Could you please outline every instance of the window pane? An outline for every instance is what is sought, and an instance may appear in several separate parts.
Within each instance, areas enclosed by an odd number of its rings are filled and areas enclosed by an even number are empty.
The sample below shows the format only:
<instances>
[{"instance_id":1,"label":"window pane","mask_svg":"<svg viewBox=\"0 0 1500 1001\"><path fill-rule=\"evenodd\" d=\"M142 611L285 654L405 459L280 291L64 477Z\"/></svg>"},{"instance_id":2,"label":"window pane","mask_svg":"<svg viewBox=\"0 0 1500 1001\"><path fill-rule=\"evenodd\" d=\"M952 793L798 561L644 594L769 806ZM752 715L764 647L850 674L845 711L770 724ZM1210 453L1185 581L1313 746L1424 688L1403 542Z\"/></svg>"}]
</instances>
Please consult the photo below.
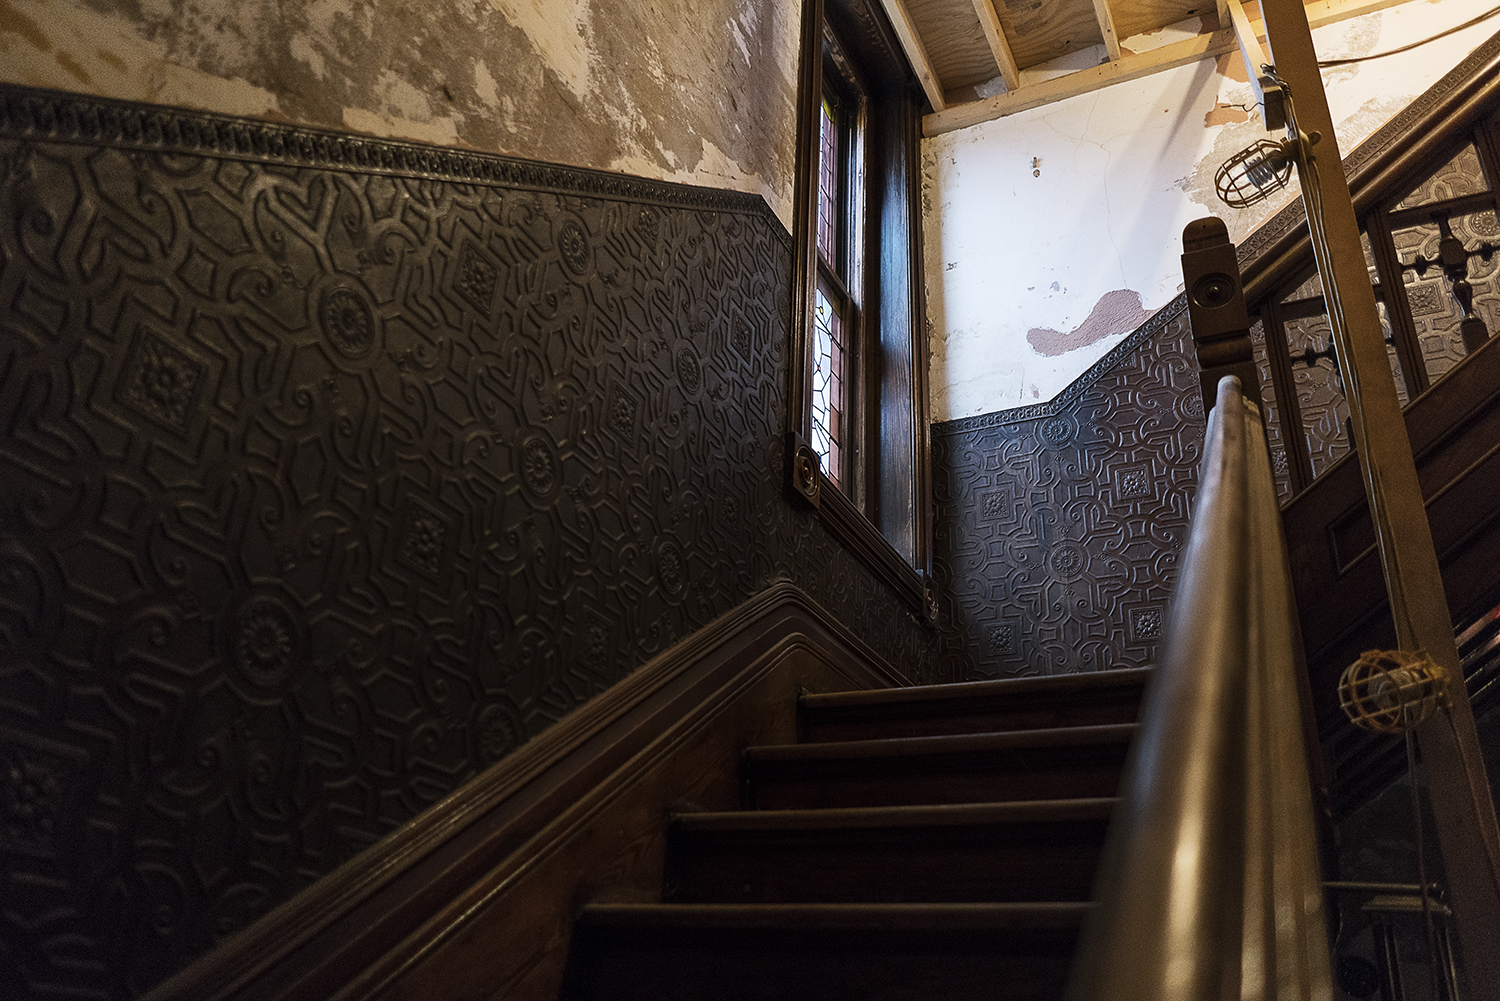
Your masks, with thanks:
<instances>
[{"instance_id":1,"label":"window pane","mask_svg":"<svg viewBox=\"0 0 1500 1001\"><path fill-rule=\"evenodd\" d=\"M837 217L839 170L837 127L831 102L825 98L820 111L821 133L819 149L817 232L818 251L831 268L838 269L837 247L838 237Z\"/></svg>"},{"instance_id":2,"label":"window pane","mask_svg":"<svg viewBox=\"0 0 1500 1001\"><path fill-rule=\"evenodd\" d=\"M842 477L841 461L843 438L845 360L843 320L820 285L816 290L812 390L811 447L822 456L824 473L833 484L840 485Z\"/></svg>"}]
</instances>

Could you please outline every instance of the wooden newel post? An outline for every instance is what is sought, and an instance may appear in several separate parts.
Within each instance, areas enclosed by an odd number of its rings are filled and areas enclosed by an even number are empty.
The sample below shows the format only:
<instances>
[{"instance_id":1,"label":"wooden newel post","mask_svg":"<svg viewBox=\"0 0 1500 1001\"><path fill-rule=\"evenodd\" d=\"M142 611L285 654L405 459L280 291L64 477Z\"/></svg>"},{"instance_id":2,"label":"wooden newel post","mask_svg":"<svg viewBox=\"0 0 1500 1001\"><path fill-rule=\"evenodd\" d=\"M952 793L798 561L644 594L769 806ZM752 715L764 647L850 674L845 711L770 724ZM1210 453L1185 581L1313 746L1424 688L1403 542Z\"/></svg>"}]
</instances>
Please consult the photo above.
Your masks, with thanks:
<instances>
[{"instance_id":1,"label":"wooden newel post","mask_svg":"<svg viewBox=\"0 0 1500 1001\"><path fill-rule=\"evenodd\" d=\"M1361 241L1302 0L1262 0L1276 78L1287 86L1289 129L1296 127L1296 163L1340 370L1399 645L1405 651L1423 650L1448 674L1448 704L1418 728L1444 866L1472 999L1500 999L1500 831L1477 739L1429 524L1402 411L1396 393Z\"/></svg>"},{"instance_id":2,"label":"wooden newel post","mask_svg":"<svg viewBox=\"0 0 1500 1001\"><path fill-rule=\"evenodd\" d=\"M1200 379L1205 415L1215 404L1218 383L1224 376L1239 376L1243 396L1260 408L1262 404L1250 333L1250 326L1235 246L1229 240L1227 227L1219 218L1210 216L1188 224L1183 233L1183 253L1181 258L1192 333L1200 368Z\"/></svg>"}]
</instances>

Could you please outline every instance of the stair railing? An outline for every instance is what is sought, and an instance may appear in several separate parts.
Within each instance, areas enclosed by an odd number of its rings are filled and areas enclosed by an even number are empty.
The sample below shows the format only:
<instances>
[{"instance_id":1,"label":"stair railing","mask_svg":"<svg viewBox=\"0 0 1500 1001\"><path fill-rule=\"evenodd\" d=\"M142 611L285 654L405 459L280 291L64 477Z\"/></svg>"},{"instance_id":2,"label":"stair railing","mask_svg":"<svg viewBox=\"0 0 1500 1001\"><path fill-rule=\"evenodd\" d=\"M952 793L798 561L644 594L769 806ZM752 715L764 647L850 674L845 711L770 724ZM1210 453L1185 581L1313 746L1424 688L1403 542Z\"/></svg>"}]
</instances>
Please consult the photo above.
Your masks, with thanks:
<instances>
[{"instance_id":1,"label":"stair railing","mask_svg":"<svg viewBox=\"0 0 1500 1001\"><path fill-rule=\"evenodd\" d=\"M1067 995L1075 1001L1249 998L1332 998L1329 947L1317 850L1318 843L1296 674L1296 642L1288 562L1260 413L1233 376L1221 379L1209 419L1194 515L1159 668L1148 689L1097 885L1095 911L1086 927Z\"/></svg>"}]
</instances>

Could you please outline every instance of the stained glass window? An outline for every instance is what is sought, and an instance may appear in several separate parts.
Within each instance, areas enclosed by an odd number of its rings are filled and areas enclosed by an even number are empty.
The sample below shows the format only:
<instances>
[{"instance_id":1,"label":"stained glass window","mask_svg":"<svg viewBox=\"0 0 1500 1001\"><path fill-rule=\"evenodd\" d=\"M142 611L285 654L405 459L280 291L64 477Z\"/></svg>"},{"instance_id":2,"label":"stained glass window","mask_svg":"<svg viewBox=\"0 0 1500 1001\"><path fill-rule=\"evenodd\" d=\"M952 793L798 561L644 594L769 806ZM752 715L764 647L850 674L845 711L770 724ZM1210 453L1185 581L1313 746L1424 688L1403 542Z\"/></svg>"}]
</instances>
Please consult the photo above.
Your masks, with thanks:
<instances>
[{"instance_id":1,"label":"stained glass window","mask_svg":"<svg viewBox=\"0 0 1500 1001\"><path fill-rule=\"evenodd\" d=\"M834 109L830 100L826 98L822 103L820 118L821 126L819 152L817 232L817 245L819 254L830 267L836 267L838 260L838 242L837 207L839 200L839 152L838 133Z\"/></svg>"},{"instance_id":2,"label":"stained glass window","mask_svg":"<svg viewBox=\"0 0 1500 1001\"><path fill-rule=\"evenodd\" d=\"M850 123L842 120L839 84L831 78L826 84L819 119L816 219L816 246L818 269L814 307L814 328L811 365L812 408L810 434L812 447L821 455L824 473L831 483L842 488L847 480L850 351L856 305L851 290L852 239L849 212L853 174L850 163Z\"/></svg>"},{"instance_id":3,"label":"stained glass window","mask_svg":"<svg viewBox=\"0 0 1500 1001\"><path fill-rule=\"evenodd\" d=\"M842 460L845 366L844 319L833 306L820 282L816 292L812 387L812 446L823 458L824 471L831 482L841 486Z\"/></svg>"}]
</instances>

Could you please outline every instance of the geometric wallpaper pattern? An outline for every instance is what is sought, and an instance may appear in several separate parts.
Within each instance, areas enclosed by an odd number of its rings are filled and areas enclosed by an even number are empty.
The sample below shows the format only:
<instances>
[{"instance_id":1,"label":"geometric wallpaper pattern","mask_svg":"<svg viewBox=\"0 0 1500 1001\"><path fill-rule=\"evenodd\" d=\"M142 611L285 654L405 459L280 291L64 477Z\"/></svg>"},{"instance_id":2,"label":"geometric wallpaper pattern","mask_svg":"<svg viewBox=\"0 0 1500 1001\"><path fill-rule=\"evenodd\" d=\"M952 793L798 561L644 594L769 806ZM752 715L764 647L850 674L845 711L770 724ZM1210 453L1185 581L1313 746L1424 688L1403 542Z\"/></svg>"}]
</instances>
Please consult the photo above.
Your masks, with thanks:
<instances>
[{"instance_id":1,"label":"geometric wallpaper pattern","mask_svg":"<svg viewBox=\"0 0 1500 1001\"><path fill-rule=\"evenodd\" d=\"M941 606L940 674L969 679L1069 673L1154 665L1196 484L1205 423L1185 302L1179 296L1051 403L934 425L932 439L936 504L934 577Z\"/></svg>"},{"instance_id":2,"label":"geometric wallpaper pattern","mask_svg":"<svg viewBox=\"0 0 1500 1001\"><path fill-rule=\"evenodd\" d=\"M792 580L916 681L938 680L935 635L785 494L783 461L792 256L787 234L758 197L17 88L0 88L0 944L0 995L135 996L359 852L644 662L778 580Z\"/></svg>"}]
</instances>

